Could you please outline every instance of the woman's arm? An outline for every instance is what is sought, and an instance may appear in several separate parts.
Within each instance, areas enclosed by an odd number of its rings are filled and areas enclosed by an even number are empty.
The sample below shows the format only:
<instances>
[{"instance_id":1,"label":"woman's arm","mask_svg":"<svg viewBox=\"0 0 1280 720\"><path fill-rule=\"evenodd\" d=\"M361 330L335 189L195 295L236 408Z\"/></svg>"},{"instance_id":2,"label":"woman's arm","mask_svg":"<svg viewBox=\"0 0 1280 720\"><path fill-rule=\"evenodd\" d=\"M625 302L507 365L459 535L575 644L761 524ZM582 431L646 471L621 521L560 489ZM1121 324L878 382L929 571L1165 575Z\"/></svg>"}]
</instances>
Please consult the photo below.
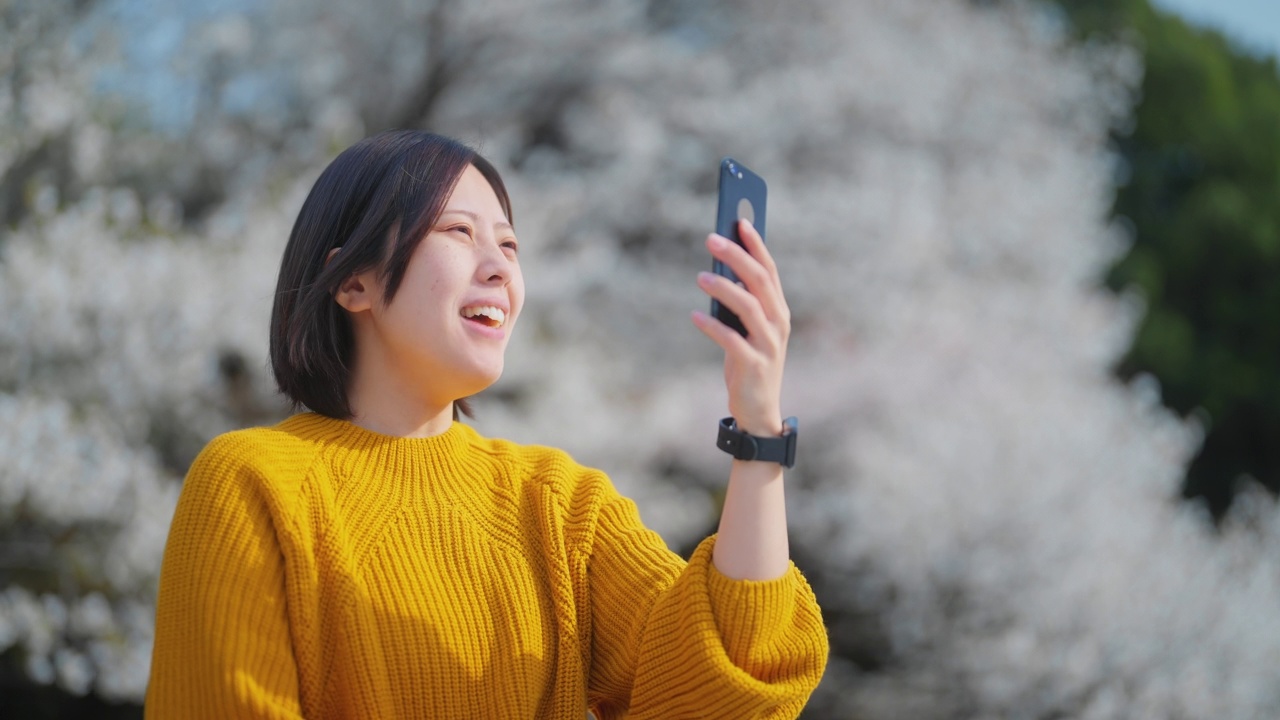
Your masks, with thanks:
<instances>
[{"instance_id":1,"label":"woman's arm","mask_svg":"<svg viewBox=\"0 0 1280 720\"><path fill-rule=\"evenodd\" d=\"M714 535L700 543L687 564L669 550L658 535L642 525L635 503L620 496L603 475L590 474L578 485L573 516L591 524L588 557L571 559L569 565L582 573L573 585L584 591L590 619L579 627L590 628L583 656L590 658L586 695L596 718L639 720L694 717L720 720L797 717L822 676L829 648L819 606L808 583L792 563L779 578L763 581L731 579L713 566L712 554L720 539Z\"/></svg>"},{"instance_id":2,"label":"woman's arm","mask_svg":"<svg viewBox=\"0 0 1280 720\"><path fill-rule=\"evenodd\" d=\"M713 564L718 571L732 579L769 580L781 577L789 568L789 551L783 487L782 468L778 463L734 460L713 554Z\"/></svg>"},{"instance_id":3,"label":"woman's arm","mask_svg":"<svg viewBox=\"0 0 1280 720\"><path fill-rule=\"evenodd\" d=\"M262 460L262 451L247 440L247 430L217 437L200 453L187 474L166 545L160 577L152 665L145 705L146 720L237 718L261 720L301 720L299 678L288 621L284 563L273 518L262 491L263 482L250 462Z\"/></svg>"},{"instance_id":4,"label":"woman's arm","mask_svg":"<svg viewBox=\"0 0 1280 720\"><path fill-rule=\"evenodd\" d=\"M591 668L587 694L600 719L695 717L714 718L797 717L823 674L829 648L820 610L809 585L789 558L781 465L759 461L734 461L719 532L699 545L686 565L666 549L658 535L644 528L633 505L605 486L585 568L591 595ZM729 392L729 410L741 429L756 436L781 435L780 390L790 319L775 267L755 229L743 221L740 230L746 250L717 235L708 238L708 249L744 280L745 289L709 273L699 276L699 286L744 320L748 338L699 312L693 322L725 350L725 377Z\"/></svg>"},{"instance_id":5,"label":"woman's arm","mask_svg":"<svg viewBox=\"0 0 1280 720\"><path fill-rule=\"evenodd\" d=\"M740 318L749 333L746 339L716 319L698 311L692 315L695 325L725 350L724 367L730 413L742 431L757 436L781 436L780 394L790 325L790 313L784 297L778 271L760 236L748 220L739 220L739 232L746 249L715 233L707 238L707 246L712 255L730 267L743 282L744 288L721 276L705 272L698 274L699 286ZM781 577L790 566L782 466L774 462L734 460L713 555L715 569L732 579L767 580Z\"/></svg>"}]
</instances>

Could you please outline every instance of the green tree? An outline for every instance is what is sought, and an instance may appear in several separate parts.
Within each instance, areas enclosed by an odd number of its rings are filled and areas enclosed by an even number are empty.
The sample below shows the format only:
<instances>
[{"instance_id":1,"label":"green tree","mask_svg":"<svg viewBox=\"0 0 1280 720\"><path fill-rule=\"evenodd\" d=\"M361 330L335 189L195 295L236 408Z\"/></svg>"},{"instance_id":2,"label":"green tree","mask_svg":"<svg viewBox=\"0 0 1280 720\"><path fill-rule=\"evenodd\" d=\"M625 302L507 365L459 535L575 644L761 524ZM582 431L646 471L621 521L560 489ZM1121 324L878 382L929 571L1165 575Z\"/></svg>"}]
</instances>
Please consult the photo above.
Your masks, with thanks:
<instances>
[{"instance_id":1,"label":"green tree","mask_svg":"<svg viewBox=\"0 0 1280 720\"><path fill-rule=\"evenodd\" d=\"M1280 491L1280 347L1280 77L1274 57L1259 57L1235 46L1219 32L1195 27L1177 16L1155 9L1148 0L1066 0L1060 4L1080 33L1134 41L1142 52L1146 68L1132 132L1115 136L1128 174L1115 200L1114 213L1132 223L1134 243L1129 253L1113 267L1107 282L1115 289L1138 287L1147 300L1147 311L1130 351L1116 371L1124 378L1147 371L1160 380L1165 404L1182 413L1199 413L1206 422L1205 444L1189 468L1183 494L1205 499L1217 518L1229 507L1240 477L1250 475L1274 492Z\"/></svg>"}]
</instances>

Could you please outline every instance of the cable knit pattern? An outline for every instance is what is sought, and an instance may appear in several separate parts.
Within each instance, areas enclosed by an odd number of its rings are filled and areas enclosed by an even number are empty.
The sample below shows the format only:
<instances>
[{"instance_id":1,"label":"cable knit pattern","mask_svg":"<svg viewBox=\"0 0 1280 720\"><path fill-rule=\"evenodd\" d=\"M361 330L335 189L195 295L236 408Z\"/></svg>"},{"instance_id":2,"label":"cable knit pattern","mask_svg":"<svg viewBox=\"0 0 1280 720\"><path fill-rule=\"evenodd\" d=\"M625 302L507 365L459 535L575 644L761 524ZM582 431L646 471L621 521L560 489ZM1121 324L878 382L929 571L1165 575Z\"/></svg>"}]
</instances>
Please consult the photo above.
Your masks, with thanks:
<instances>
[{"instance_id":1,"label":"cable knit pattern","mask_svg":"<svg viewBox=\"0 0 1280 720\"><path fill-rule=\"evenodd\" d=\"M213 439L191 467L174 516L160 578L155 644L145 712L148 719L251 718L584 718L589 708L599 718L777 718L797 716L822 674L829 649L818 606L806 581L794 566L780 579L762 582L730 580L710 562L714 536L703 541L687 564L641 523L635 504L618 494L604 473L578 465L564 451L485 438L459 422L439 436L418 439L389 437L316 414L299 414L271 428L236 431Z\"/></svg>"}]
</instances>

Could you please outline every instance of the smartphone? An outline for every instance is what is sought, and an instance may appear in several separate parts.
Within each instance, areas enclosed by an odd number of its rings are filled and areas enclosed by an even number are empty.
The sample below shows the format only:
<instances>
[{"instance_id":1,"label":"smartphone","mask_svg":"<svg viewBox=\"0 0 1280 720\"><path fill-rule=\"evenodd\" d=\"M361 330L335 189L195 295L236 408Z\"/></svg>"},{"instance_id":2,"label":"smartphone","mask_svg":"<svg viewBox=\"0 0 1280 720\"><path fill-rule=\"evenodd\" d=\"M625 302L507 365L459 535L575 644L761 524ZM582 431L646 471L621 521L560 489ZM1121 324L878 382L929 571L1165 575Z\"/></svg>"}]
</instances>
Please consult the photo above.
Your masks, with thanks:
<instances>
[{"instance_id":1,"label":"smartphone","mask_svg":"<svg viewBox=\"0 0 1280 720\"><path fill-rule=\"evenodd\" d=\"M738 220L744 218L750 221L763 239L765 234L767 186L761 177L733 159L726 157L720 163L718 198L715 232L743 246L738 230ZM711 304L711 315L746 337L748 333L739 318L713 298ZM713 260L713 272L737 283L739 279L731 269L718 260Z\"/></svg>"}]
</instances>

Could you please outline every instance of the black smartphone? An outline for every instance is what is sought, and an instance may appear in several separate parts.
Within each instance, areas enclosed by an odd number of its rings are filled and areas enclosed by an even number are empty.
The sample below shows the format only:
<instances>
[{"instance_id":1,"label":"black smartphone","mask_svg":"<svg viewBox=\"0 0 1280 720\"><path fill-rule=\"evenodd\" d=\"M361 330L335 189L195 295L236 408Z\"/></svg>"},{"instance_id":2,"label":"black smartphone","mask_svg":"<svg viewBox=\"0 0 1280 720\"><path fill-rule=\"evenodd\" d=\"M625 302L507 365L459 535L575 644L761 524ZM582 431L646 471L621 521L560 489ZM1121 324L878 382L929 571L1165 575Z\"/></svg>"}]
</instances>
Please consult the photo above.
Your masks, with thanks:
<instances>
[{"instance_id":1,"label":"black smartphone","mask_svg":"<svg viewBox=\"0 0 1280 720\"><path fill-rule=\"evenodd\" d=\"M767 189L765 181L758 175L733 159L725 157L720 164L718 199L715 232L743 246L738 230L738 220L744 218L750 221L763 239L765 235L766 205ZM711 304L711 315L746 337L748 333L739 318L713 298ZM713 272L737 283L739 279L731 269L718 260L713 260Z\"/></svg>"}]
</instances>

